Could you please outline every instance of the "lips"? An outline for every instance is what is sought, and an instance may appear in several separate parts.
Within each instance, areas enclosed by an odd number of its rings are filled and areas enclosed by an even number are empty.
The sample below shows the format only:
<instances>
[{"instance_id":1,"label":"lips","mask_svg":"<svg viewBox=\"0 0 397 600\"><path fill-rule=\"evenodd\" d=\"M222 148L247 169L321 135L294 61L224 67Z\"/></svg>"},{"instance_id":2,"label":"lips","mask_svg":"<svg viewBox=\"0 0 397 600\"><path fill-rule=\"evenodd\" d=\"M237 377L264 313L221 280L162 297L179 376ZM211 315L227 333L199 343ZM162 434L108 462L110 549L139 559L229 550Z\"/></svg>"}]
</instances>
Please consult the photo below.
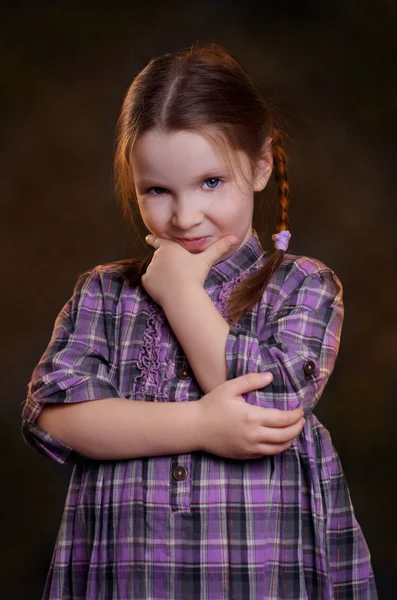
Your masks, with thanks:
<instances>
[{"instance_id":1,"label":"lips","mask_svg":"<svg viewBox=\"0 0 397 600\"><path fill-rule=\"evenodd\" d=\"M209 237L207 236L198 236L200 237L188 238L175 238L181 241L193 241L205 238L205 237Z\"/></svg>"},{"instance_id":2,"label":"lips","mask_svg":"<svg viewBox=\"0 0 397 600\"><path fill-rule=\"evenodd\" d=\"M210 236L202 236L204 237L194 238L176 238L179 243L188 250L201 250L205 247L208 242L210 238Z\"/></svg>"}]
</instances>

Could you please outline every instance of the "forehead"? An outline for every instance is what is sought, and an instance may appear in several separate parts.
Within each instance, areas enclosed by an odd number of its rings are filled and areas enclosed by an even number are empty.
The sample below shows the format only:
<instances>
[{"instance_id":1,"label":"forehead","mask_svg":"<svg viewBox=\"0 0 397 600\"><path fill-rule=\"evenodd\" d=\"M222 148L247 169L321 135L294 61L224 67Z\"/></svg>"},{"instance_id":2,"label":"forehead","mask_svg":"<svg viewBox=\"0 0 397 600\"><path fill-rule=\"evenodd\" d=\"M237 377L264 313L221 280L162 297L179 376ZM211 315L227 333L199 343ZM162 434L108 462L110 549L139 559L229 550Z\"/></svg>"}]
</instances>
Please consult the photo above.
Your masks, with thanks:
<instances>
[{"instance_id":1,"label":"forehead","mask_svg":"<svg viewBox=\"0 0 397 600\"><path fill-rule=\"evenodd\" d=\"M169 177L177 174L188 179L208 170L218 169L226 173L236 161L243 163L247 161L246 153L236 151L230 148L222 135L214 130L200 132L185 130L170 132L164 132L155 128L145 132L138 137L131 153L131 164L135 176L141 179L151 177ZM207 137L204 133L208 133L212 137Z\"/></svg>"}]
</instances>

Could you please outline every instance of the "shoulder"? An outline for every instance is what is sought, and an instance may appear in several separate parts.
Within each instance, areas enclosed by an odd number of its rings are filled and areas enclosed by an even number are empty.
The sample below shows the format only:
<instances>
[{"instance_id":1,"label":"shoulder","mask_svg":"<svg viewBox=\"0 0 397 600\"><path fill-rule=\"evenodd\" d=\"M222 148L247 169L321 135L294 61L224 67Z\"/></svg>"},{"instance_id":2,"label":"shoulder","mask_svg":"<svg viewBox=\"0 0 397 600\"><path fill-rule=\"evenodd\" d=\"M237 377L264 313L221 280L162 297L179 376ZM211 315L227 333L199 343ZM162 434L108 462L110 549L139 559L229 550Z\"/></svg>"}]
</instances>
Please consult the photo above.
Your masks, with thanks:
<instances>
[{"instance_id":1,"label":"shoulder","mask_svg":"<svg viewBox=\"0 0 397 600\"><path fill-rule=\"evenodd\" d=\"M285 253L282 261L277 270L280 276L285 279L292 278L298 279L307 277L308 275L319 274L323 272L333 272L332 269L323 262L318 259L312 257Z\"/></svg>"},{"instance_id":2,"label":"shoulder","mask_svg":"<svg viewBox=\"0 0 397 600\"><path fill-rule=\"evenodd\" d=\"M283 260L275 272L273 279L276 285L294 287L298 286L305 281L318 281L324 278L332 278L342 289L342 284L336 273L328 266L324 262L312 257L297 255L286 253L283 258Z\"/></svg>"},{"instance_id":3,"label":"shoulder","mask_svg":"<svg viewBox=\"0 0 397 600\"><path fill-rule=\"evenodd\" d=\"M286 303L315 306L326 299L336 305L341 305L343 296L343 286L337 274L323 262L315 258L286 253L282 261L273 274L266 289L264 300L273 306L276 310Z\"/></svg>"},{"instance_id":4,"label":"shoulder","mask_svg":"<svg viewBox=\"0 0 397 600\"><path fill-rule=\"evenodd\" d=\"M127 279L126 272L135 261L132 259L122 259L122 260L99 264L85 271L78 274L74 289L74 295L103 295L105 298L110 296L116 300L121 294L123 290L127 285Z\"/></svg>"}]
</instances>

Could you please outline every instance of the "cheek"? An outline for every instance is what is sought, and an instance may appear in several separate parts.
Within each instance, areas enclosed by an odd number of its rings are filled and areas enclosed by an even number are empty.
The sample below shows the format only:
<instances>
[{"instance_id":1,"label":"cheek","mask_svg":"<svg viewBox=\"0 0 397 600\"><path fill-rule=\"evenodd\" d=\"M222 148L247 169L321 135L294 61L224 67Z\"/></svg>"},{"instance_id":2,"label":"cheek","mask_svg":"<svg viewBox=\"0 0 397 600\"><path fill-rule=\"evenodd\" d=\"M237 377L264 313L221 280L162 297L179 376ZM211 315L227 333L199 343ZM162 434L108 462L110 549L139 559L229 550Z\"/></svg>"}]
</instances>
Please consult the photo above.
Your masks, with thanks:
<instances>
[{"instance_id":1,"label":"cheek","mask_svg":"<svg viewBox=\"0 0 397 600\"><path fill-rule=\"evenodd\" d=\"M252 218L253 200L233 190L233 194L229 194L219 199L214 205L211 210L213 217L226 226L231 225L236 227L239 223L243 229L246 225L246 221Z\"/></svg>"},{"instance_id":2,"label":"cheek","mask_svg":"<svg viewBox=\"0 0 397 600\"><path fill-rule=\"evenodd\" d=\"M248 219L252 219L254 205L254 201L253 192L245 190L245 193L240 193L236 201L236 213L238 217L244 220Z\"/></svg>"},{"instance_id":3,"label":"cheek","mask_svg":"<svg viewBox=\"0 0 397 600\"><path fill-rule=\"evenodd\" d=\"M167 221L167 209L165 203L157 203L155 206L154 203L146 202L148 203L138 203L138 205L141 217L146 227L150 229L157 228L163 224Z\"/></svg>"}]
</instances>

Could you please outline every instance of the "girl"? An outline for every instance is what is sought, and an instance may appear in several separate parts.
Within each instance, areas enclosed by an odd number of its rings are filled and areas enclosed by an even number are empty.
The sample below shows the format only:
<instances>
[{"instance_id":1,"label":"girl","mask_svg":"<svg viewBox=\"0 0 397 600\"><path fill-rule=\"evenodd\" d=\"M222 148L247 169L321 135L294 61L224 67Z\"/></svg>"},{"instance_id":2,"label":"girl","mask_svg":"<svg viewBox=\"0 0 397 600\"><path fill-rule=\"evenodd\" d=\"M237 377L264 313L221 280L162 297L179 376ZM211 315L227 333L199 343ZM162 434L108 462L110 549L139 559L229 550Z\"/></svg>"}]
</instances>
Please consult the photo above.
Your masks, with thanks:
<instances>
[{"instance_id":1,"label":"girl","mask_svg":"<svg viewBox=\"0 0 397 600\"><path fill-rule=\"evenodd\" d=\"M152 59L131 84L120 113L115 164L116 181L124 212L132 218L136 207L149 233L153 253L145 258L100 265L79 277L72 296L58 315L51 340L32 376L23 413L23 430L26 440L42 453L59 462L74 464L68 495L43 597L54 600L163 600L377 599L368 548L356 519L340 462L328 433L312 412L324 389L337 357L343 317L342 286L335 273L319 260L287 253L289 239L286 158L274 110L265 102L238 61L219 45L209 44ZM264 189L273 173L277 182L280 217L273 251L264 251L252 223L255 193Z\"/></svg>"}]
</instances>

